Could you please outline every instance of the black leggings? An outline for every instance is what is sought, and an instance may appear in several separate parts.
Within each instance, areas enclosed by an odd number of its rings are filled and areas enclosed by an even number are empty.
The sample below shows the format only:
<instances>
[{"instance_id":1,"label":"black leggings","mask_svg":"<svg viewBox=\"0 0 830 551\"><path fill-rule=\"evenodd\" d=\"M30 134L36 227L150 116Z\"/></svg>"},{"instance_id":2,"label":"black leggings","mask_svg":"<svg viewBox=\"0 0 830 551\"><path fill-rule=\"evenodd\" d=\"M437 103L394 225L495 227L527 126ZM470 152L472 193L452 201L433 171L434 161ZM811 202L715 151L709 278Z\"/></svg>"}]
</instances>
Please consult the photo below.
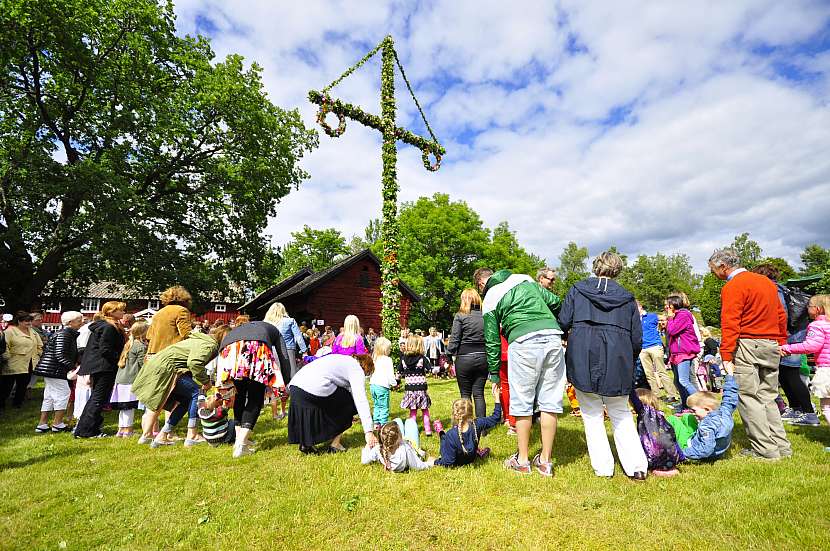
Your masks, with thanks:
<instances>
[{"instance_id":1,"label":"black leggings","mask_svg":"<svg viewBox=\"0 0 830 551\"><path fill-rule=\"evenodd\" d=\"M787 366L783 364L779 366L779 383L785 394L790 407L803 413L814 413L814 410L809 391L800 376L800 367Z\"/></svg>"},{"instance_id":2,"label":"black leggings","mask_svg":"<svg viewBox=\"0 0 830 551\"><path fill-rule=\"evenodd\" d=\"M482 353L471 353L457 356L455 365L457 381L462 398L472 399L474 401L476 417L486 417L486 405L484 395L484 388L488 374L486 354Z\"/></svg>"},{"instance_id":3,"label":"black leggings","mask_svg":"<svg viewBox=\"0 0 830 551\"><path fill-rule=\"evenodd\" d=\"M264 384L246 378L244 379L234 379L234 383L236 390L236 394L234 406L234 418L236 423L240 428L249 429L254 429L264 403L265 392L266 388Z\"/></svg>"},{"instance_id":4,"label":"black leggings","mask_svg":"<svg viewBox=\"0 0 830 551\"><path fill-rule=\"evenodd\" d=\"M30 373L23 373L19 374L7 375L0 376L0 409L5 409L6 401L14 389L12 401L13 407L20 408L24 402L27 388L30 378Z\"/></svg>"},{"instance_id":5,"label":"black leggings","mask_svg":"<svg viewBox=\"0 0 830 551\"><path fill-rule=\"evenodd\" d=\"M104 406L108 404L110 400L115 381L116 373L112 372L96 373L91 375L92 389L91 395L78 421L74 434L79 437L94 437L101 433L101 428L104 420L103 413Z\"/></svg>"}]
</instances>

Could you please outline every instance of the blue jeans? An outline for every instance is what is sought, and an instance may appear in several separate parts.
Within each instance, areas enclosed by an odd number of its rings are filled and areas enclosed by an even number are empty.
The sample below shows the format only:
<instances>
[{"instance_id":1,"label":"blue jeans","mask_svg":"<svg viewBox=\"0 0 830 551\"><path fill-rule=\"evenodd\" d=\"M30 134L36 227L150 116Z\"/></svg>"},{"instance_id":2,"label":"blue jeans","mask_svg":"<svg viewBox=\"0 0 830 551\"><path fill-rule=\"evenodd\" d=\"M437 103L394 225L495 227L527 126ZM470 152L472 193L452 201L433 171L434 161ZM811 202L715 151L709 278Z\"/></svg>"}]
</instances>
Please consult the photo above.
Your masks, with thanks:
<instances>
[{"instance_id":1,"label":"blue jeans","mask_svg":"<svg viewBox=\"0 0 830 551\"><path fill-rule=\"evenodd\" d=\"M674 375L675 385L679 391L681 399L682 408L687 408L687 397L697 392L698 390L693 381L692 365L692 360L685 360L677 364L672 366Z\"/></svg>"},{"instance_id":2,"label":"blue jeans","mask_svg":"<svg viewBox=\"0 0 830 551\"><path fill-rule=\"evenodd\" d=\"M180 377L177 381L172 393L171 398L179 402L166 420L166 424L173 427L181 420L185 413L188 413L189 419L194 421L198 419L198 399L201 389L199 385L189 376L185 375Z\"/></svg>"}]
</instances>

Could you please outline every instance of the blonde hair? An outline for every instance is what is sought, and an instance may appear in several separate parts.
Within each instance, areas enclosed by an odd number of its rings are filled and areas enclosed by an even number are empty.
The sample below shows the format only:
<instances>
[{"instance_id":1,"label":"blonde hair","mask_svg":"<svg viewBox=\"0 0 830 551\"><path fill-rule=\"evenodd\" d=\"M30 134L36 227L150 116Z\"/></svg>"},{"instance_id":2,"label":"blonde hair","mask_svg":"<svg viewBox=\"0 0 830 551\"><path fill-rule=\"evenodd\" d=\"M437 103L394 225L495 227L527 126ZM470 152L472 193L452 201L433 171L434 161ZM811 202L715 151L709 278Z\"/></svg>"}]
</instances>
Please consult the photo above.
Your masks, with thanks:
<instances>
[{"instance_id":1,"label":"blonde hair","mask_svg":"<svg viewBox=\"0 0 830 551\"><path fill-rule=\"evenodd\" d=\"M395 453L403 441L403 437L400 428L396 422L392 421L387 423L380 428L379 435L380 453L384 466L387 470L391 470L390 456Z\"/></svg>"},{"instance_id":2,"label":"blonde hair","mask_svg":"<svg viewBox=\"0 0 830 551\"><path fill-rule=\"evenodd\" d=\"M710 329L706 326L702 326L701 328L700 326L700 333L702 338L707 339L712 337L712 333Z\"/></svg>"},{"instance_id":3,"label":"blonde hair","mask_svg":"<svg viewBox=\"0 0 830 551\"><path fill-rule=\"evenodd\" d=\"M192 303L192 295L182 286L177 285L169 288L160 294L159 299L162 305L166 306L171 304L184 306L189 309Z\"/></svg>"},{"instance_id":4,"label":"blonde hair","mask_svg":"<svg viewBox=\"0 0 830 551\"><path fill-rule=\"evenodd\" d=\"M473 405L469 399L463 398L455 400L452 404L451 413L452 425L457 427L459 438L461 444L462 450L465 455L469 453L464 446L462 434L466 429L472 427L474 434L474 442L478 441L478 436L476 427L474 422Z\"/></svg>"},{"instance_id":5,"label":"blonde hair","mask_svg":"<svg viewBox=\"0 0 830 551\"><path fill-rule=\"evenodd\" d=\"M473 306L481 306L481 298L478 292L472 288L467 288L462 291L461 296L460 305L458 313L463 314L469 314Z\"/></svg>"},{"instance_id":6,"label":"blonde hair","mask_svg":"<svg viewBox=\"0 0 830 551\"><path fill-rule=\"evenodd\" d=\"M391 352L391 341L384 337L378 337L375 342L373 352L373 359L377 360L376 359L382 356L389 356Z\"/></svg>"},{"instance_id":7,"label":"blonde hair","mask_svg":"<svg viewBox=\"0 0 830 551\"><path fill-rule=\"evenodd\" d=\"M283 304L279 302L274 302L269 308L266 314L265 313L264 321L272 323L276 323L280 321L284 318L288 317L288 314Z\"/></svg>"},{"instance_id":8,"label":"blonde hair","mask_svg":"<svg viewBox=\"0 0 830 551\"><path fill-rule=\"evenodd\" d=\"M824 316L830 314L830 295L826 294L820 295L815 295L811 297L809 302L821 309Z\"/></svg>"},{"instance_id":9,"label":"blonde hair","mask_svg":"<svg viewBox=\"0 0 830 551\"><path fill-rule=\"evenodd\" d=\"M636 388L635 391L637 396L644 406L648 406L658 411L661 411L661 407L660 402L656 394L652 390L641 388Z\"/></svg>"},{"instance_id":10,"label":"blonde hair","mask_svg":"<svg viewBox=\"0 0 830 551\"><path fill-rule=\"evenodd\" d=\"M353 315L347 315L344 321L343 332L341 342L341 346L347 348L354 345L358 336L360 329L360 323L358 318Z\"/></svg>"},{"instance_id":11,"label":"blonde hair","mask_svg":"<svg viewBox=\"0 0 830 551\"><path fill-rule=\"evenodd\" d=\"M708 391L700 391L690 395L687 399L687 405L692 408L700 407L701 408L705 408L710 410L714 410L718 408L720 404L719 394Z\"/></svg>"},{"instance_id":12,"label":"blonde hair","mask_svg":"<svg viewBox=\"0 0 830 551\"><path fill-rule=\"evenodd\" d=\"M237 326L250 322L250 316L243 314L237 316L234 321Z\"/></svg>"},{"instance_id":13,"label":"blonde hair","mask_svg":"<svg viewBox=\"0 0 830 551\"><path fill-rule=\"evenodd\" d=\"M130 336L121 353L118 363L118 367L122 368L126 367L126 362L127 356L135 341L147 342L146 337L149 326L145 321L139 320L132 325L129 331Z\"/></svg>"},{"instance_id":14,"label":"blonde hair","mask_svg":"<svg viewBox=\"0 0 830 551\"><path fill-rule=\"evenodd\" d=\"M414 335L410 334L407 338L404 345L404 354L408 356L416 356L425 354L425 350L423 342L423 337L419 335Z\"/></svg>"},{"instance_id":15,"label":"blonde hair","mask_svg":"<svg viewBox=\"0 0 830 551\"><path fill-rule=\"evenodd\" d=\"M617 254L609 251L605 251L596 257L593 262L592 267L593 273L598 277L616 278L619 275L623 268L623 263L621 257Z\"/></svg>"}]
</instances>

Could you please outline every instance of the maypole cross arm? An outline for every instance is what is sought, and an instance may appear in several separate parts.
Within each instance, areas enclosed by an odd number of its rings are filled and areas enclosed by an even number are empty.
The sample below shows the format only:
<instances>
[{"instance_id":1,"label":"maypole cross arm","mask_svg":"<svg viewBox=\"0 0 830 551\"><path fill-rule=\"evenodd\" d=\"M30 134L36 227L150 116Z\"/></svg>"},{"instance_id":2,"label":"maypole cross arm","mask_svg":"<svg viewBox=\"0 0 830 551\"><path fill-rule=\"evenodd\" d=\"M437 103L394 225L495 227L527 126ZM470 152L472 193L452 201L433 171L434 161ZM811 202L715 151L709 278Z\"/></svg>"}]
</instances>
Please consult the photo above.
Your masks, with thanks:
<instances>
[{"instance_id":1,"label":"maypole cross arm","mask_svg":"<svg viewBox=\"0 0 830 551\"><path fill-rule=\"evenodd\" d=\"M344 133L346 124L345 119L349 118L383 133L383 120L379 116L368 113L358 106L332 99L327 94L313 89L309 94L309 101L321 107L318 112L317 121L327 134L332 137L338 137ZM436 165L425 166L430 170L437 170L440 166L441 157L446 153L445 148L435 141L428 140L401 127L395 125L395 135L396 139L413 146L422 151L422 156L427 157L430 153L436 157ZM331 112L338 117L338 128L332 128L326 123L325 118Z\"/></svg>"},{"instance_id":2,"label":"maypole cross arm","mask_svg":"<svg viewBox=\"0 0 830 551\"><path fill-rule=\"evenodd\" d=\"M316 121L330 137L339 137L345 132L346 118L350 118L366 126L377 130L386 136L388 125L394 128L394 138L421 150L425 168L434 172L440 167L441 159L446 151L439 143L431 128L417 99L395 51L392 36L387 36L372 50L329 85L320 91L315 90L309 91L309 100L320 107ZM382 87L387 86L394 92L394 68L391 64L392 58L399 69L409 92L420 114L431 139L424 138L396 125L394 119L394 105L390 112L391 121L385 121L383 116L372 115L359 107L330 97L329 91L363 65L379 51L383 51L385 59L390 60L384 62L381 75ZM330 112L338 116L338 126L334 129L324 120ZM430 162L429 154L435 156L435 163Z\"/></svg>"}]
</instances>

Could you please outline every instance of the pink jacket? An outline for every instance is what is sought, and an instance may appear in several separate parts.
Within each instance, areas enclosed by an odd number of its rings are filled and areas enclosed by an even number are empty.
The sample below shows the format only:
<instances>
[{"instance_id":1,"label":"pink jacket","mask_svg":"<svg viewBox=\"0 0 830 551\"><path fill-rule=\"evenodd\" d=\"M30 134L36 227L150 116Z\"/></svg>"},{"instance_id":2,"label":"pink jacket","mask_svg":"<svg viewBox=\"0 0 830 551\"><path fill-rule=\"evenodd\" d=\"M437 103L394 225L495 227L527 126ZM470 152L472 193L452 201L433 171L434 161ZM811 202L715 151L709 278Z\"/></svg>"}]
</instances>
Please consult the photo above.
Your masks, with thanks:
<instances>
[{"instance_id":1,"label":"pink jacket","mask_svg":"<svg viewBox=\"0 0 830 551\"><path fill-rule=\"evenodd\" d=\"M675 312L675 317L667 319L666 332L668 340L668 345L671 363L678 363L676 360L692 358L700 352L700 345L695 332L694 325L694 320L690 311L686 309L681 309Z\"/></svg>"},{"instance_id":2,"label":"pink jacket","mask_svg":"<svg viewBox=\"0 0 830 551\"><path fill-rule=\"evenodd\" d=\"M812 322L808 326L805 340L801 343L782 345L782 350L788 354L816 354L816 365L830 367L830 324L825 315L820 315Z\"/></svg>"}]
</instances>

